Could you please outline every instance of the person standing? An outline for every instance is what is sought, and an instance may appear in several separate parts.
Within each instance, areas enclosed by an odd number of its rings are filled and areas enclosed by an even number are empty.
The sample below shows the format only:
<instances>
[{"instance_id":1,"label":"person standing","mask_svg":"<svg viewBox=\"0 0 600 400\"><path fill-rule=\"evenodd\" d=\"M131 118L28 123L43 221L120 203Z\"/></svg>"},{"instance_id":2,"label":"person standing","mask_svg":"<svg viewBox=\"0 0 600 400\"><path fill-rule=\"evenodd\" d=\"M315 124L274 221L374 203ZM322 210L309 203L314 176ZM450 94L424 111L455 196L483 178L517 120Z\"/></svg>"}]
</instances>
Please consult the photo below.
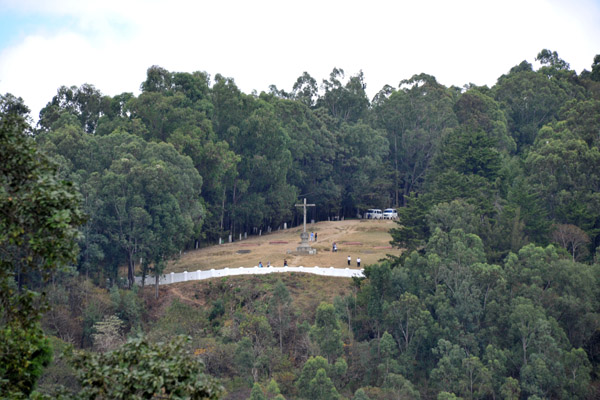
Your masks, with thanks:
<instances>
[{"instance_id":1,"label":"person standing","mask_svg":"<svg viewBox=\"0 0 600 400\"><path fill-rule=\"evenodd\" d=\"M318 233L316 232L314 233L314 237L315 243L317 241L317 237Z\"/></svg>"},{"instance_id":2,"label":"person standing","mask_svg":"<svg viewBox=\"0 0 600 400\"><path fill-rule=\"evenodd\" d=\"M286 267L288 266L287 260L285 259L284 258L283 266Z\"/></svg>"},{"instance_id":3,"label":"person standing","mask_svg":"<svg viewBox=\"0 0 600 400\"><path fill-rule=\"evenodd\" d=\"M310 235L310 241L314 241L314 232L311 232Z\"/></svg>"},{"instance_id":4,"label":"person standing","mask_svg":"<svg viewBox=\"0 0 600 400\"><path fill-rule=\"evenodd\" d=\"M359 267L360 269L361 260L359 256L357 259L357 267Z\"/></svg>"},{"instance_id":5,"label":"person standing","mask_svg":"<svg viewBox=\"0 0 600 400\"><path fill-rule=\"evenodd\" d=\"M260 260L258 266L259 268L263 268L262 262Z\"/></svg>"},{"instance_id":6,"label":"person standing","mask_svg":"<svg viewBox=\"0 0 600 400\"><path fill-rule=\"evenodd\" d=\"M352 256L348 255L347 260L347 265L350 266L351 264L351 257Z\"/></svg>"}]
</instances>

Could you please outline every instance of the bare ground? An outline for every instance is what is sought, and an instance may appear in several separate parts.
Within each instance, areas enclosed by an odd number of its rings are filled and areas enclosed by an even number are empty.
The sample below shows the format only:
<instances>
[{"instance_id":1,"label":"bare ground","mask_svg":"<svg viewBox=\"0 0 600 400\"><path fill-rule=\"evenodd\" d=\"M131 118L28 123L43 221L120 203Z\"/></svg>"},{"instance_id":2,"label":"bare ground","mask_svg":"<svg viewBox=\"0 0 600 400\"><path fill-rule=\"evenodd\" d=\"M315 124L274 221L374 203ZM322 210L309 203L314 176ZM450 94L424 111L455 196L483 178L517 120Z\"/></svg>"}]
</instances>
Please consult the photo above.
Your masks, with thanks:
<instances>
[{"instance_id":1,"label":"bare ground","mask_svg":"<svg viewBox=\"0 0 600 400\"><path fill-rule=\"evenodd\" d=\"M260 260L266 266L269 261L274 266L282 266L285 258L290 266L313 266L343 268L347 267L347 257L352 256L351 268L357 268L356 263L357 256L361 258L361 267L378 262L388 254L399 255L401 250L391 247L389 230L397 225L391 220L354 220L323 222L307 225L307 231L318 233L318 242L309 242L318 252L314 255L303 255L295 254L296 248L299 244L302 227L297 227L286 230L275 231L261 236L252 236L245 240L207 247L185 253L177 260L169 263L166 272L175 272L227 268L248 267L257 266ZM332 245L335 241L339 250L332 253Z\"/></svg>"}]
</instances>

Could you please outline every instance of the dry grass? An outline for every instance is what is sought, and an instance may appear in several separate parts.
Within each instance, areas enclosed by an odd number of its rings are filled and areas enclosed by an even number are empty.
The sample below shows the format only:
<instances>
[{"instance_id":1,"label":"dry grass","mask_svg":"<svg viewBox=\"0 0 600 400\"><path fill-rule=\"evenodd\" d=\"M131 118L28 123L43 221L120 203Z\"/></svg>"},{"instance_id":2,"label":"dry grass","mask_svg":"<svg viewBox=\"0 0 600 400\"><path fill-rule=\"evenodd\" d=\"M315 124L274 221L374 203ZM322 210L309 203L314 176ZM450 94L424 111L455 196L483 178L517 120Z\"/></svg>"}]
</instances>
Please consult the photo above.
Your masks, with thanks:
<instances>
[{"instance_id":1,"label":"dry grass","mask_svg":"<svg viewBox=\"0 0 600 400\"><path fill-rule=\"evenodd\" d=\"M203 309L209 306L214 300L225 298L233 293L252 293L258 297L255 301L265 301L270 295L271 290L278 280L282 281L289 291L295 308L300 311L302 320L313 320L316 309L321 302L333 303L335 296L344 297L353 291L352 280L345 278L320 276L300 273L254 275L246 276L232 276L215 280L183 282L175 285L164 285L159 288L160 295L158 300L154 298L154 288L146 286L143 290L143 295L149 320L156 321L164 315L175 299L194 308Z\"/></svg>"},{"instance_id":2,"label":"dry grass","mask_svg":"<svg viewBox=\"0 0 600 400\"><path fill-rule=\"evenodd\" d=\"M300 242L301 226L260 236L253 236L241 241L208 247L183 254L179 260L169 263L166 272L176 272L226 268L249 267L257 265L260 260L265 266L269 262L275 266L282 266L285 258L290 266L311 266L347 268L347 255L352 257L352 268L356 268L356 258L361 257L361 267L378 262L388 254L399 255L401 250L388 248L391 237L388 232L395 226L394 222L387 220L346 220L342 221L321 222L306 226L307 230L318 232L318 242L311 242L313 248L317 249L317 255L296 255L292 253ZM338 253L331 252L333 241L338 244Z\"/></svg>"}]
</instances>

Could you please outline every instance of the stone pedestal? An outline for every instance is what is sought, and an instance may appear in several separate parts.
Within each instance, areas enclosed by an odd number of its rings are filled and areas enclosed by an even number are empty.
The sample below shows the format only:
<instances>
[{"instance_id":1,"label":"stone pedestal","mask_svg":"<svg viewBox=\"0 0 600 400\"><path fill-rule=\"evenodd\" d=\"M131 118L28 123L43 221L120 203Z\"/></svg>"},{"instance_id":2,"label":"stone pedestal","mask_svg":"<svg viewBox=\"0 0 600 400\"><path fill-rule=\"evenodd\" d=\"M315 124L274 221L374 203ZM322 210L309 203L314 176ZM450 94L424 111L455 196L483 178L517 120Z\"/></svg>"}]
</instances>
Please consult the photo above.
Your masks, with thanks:
<instances>
[{"instance_id":1,"label":"stone pedestal","mask_svg":"<svg viewBox=\"0 0 600 400\"><path fill-rule=\"evenodd\" d=\"M298 246L296 250L298 253L307 254L315 254L317 253L316 249L313 249L310 245L308 240L309 236L310 235L306 232L302 232L300 236L301 236L301 242L299 246Z\"/></svg>"}]
</instances>

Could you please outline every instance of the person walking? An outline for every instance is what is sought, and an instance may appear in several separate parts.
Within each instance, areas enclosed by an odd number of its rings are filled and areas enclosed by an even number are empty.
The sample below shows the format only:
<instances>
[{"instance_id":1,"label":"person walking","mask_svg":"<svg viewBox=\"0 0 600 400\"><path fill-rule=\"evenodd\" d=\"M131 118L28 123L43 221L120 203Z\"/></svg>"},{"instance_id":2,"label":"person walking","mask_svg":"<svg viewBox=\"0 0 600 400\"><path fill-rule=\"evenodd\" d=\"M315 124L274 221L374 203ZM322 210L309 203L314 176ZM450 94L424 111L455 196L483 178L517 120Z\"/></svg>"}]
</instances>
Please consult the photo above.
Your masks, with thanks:
<instances>
[{"instance_id":1,"label":"person walking","mask_svg":"<svg viewBox=\"0 0 600 400\"><path fill-rule=\"evenodd\" d=\"M315 243L317 241L317 237L318 233L316 232L314 233L314 237Z\"/></svg>"},{"instance_id":2,"label":"person walking","mask_svg":"<svg viewBox=\"0 0 600 400\"><path fill-rule=\"evenodd\" d=\"M311 232L310 235L310 241L314 241L314 232Z\"/></svg>"},{"instance_id":3,"label":"person walking","mask_svg":"<svg viewBox=\"0 0 600 400\"><path fill-rule=\"evenodd\" d=\"M359 267L360 269L361 260L359 256L357 259L357 267Z\"/></svg>"},{"instance_id":4,"label":"person walking","mask_svg":"<svg viewBox=\"0 0 600 400\"><path fill-rule=\"evenodd\" d=\"M337 252L337 246L335 242L333 242L332 247L332 252Z\"/></svg>"},{"instance_id":5,"label":"person walking","mask_svg":"<svg viewBox=\"0 0 600 400\"><path fill-rule=\"evenodd\" d=\"M284 261L283 266L286 267L288 266L287 260L285 258Z\"/></svg>"},{"instance_id":6,"label":"person walking","mask_svg":"<svg viewBox=\"0 0 600 400\"><path fill-rule=\"evenodd\" d=\"M263 268L262 262L260 260L258 266L259 268Z\"/></svg>"},{"instance_id":7,"label":"person walking","mask_svg":"<svg viewBox=\"0 0 600 400\"><path fill-rule=\"evenodd\" d=\"M351 257L352 256L348 255L347 260L347 265L350 266L351 264Z\"/></svg>"}]
</instances>

